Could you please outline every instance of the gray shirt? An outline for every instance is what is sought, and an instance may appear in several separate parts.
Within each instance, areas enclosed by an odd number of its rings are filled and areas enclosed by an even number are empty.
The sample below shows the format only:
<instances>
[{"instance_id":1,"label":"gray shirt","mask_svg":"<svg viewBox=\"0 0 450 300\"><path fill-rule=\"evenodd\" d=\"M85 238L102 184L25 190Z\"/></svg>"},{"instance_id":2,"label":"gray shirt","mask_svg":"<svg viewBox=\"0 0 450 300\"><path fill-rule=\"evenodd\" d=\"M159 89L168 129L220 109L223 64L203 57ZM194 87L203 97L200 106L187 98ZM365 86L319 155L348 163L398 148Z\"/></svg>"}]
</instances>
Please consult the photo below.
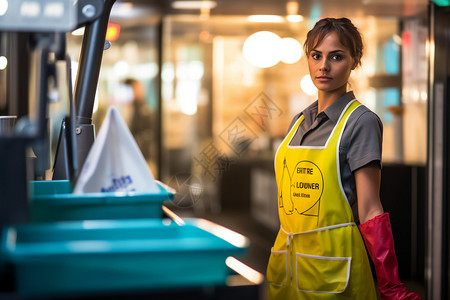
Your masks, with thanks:
<instances>
[{"instance_id":1,"label":"gray shirt","mask_svg":"<svg viewBox=\"0 0 450 300\"><path fill-rule=\"evenodd\" d=\"M370 163L376 162L381 168L382 144L382 122L376 114L363 105L361 105L351 114L343 133L339 149L340 167L341 176L343 187L352 208L353 214L356 222L359 221L357 205L356 185L353 173L356 170ZM304 115L304 119L291 141L289 145L316 146L323 146L326 142L332 130L335 126L342 111L349 102L355 98L353 92L348 92L323 111L317 114L318 108L318 102L316 101L295 117L291 124L291 128L300 115Z\"/></svg>"}]
</instances>

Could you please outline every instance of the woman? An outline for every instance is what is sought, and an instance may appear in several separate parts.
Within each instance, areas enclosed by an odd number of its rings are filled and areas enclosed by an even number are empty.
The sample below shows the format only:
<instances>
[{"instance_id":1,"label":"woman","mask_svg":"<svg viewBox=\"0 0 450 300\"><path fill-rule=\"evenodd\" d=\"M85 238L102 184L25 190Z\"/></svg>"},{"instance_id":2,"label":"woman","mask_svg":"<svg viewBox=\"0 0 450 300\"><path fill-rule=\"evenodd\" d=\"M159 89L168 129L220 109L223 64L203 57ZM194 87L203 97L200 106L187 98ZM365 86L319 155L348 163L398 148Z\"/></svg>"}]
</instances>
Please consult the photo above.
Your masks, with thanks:
<instances>
[{"instance_id":1,"label":"woman","mask_svg":"<svg viewBox=\"0 0 450 300\"><path fill-rule=\"evenodd\" d=\"M269 299L377 299L375 287L362 235L374 263L382 299L420 299L416 294L407 292L405 286L399 280L396 258L388 213L383 212L379 196L381 160L382 126L378 116L357 101L351 91L347 92L347 84L351 71L360 65L363 47L361 35L348 18L326 18L317 22L313 29L309 32L304 46L311 78L318 90L318 100L306 109L294 120L290 130L278 149L275 160L275 168L278 187L278 202L281 227L271 252L267 271L268 291Z\"/></svg>"}]
</instances>

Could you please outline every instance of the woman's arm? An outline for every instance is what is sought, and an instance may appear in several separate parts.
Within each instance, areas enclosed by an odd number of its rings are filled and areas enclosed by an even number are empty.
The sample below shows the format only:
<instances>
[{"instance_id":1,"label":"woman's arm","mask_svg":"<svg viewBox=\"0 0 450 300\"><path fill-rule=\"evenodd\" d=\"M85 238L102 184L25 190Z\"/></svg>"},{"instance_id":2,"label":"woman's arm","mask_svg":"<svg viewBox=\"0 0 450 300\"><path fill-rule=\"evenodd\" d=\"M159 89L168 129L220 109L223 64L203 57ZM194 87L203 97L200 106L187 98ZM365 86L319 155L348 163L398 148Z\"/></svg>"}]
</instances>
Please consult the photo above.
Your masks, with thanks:
<instances>
[{"instance_id":1,"label":"woman's arm","mask_svg":"<svg viewBox=\"0 0 450 300\"><path fill-rule=\"evenodd\" d=\"M418 295L407 291L405 286L400 280L398 270L398 266L392 234L389 216L387 213L383 213L383 208L381 204L379 194L381 178L381 171L378 164L371 163L354 171L358 202L358 211L361 225L359 227L369 253L375 266L379 289L382 300L393 300L404 299L417 300L421 299Z\"/></svg>"},{"instance_id":2,"label":"woman's arm","mask_svg":"<svg viewBox=\"0 0 450 300\"><path fill-rule=\"evenodd\" d=\"M381 171L378 162L374 162L367 165L356 170L354 173L356 185L356 189L358 202L358 212L361 225L362 224L371 219L379 215L383 214L383 208L380 199L379 193L380 189L381 177Z\"/></svg>"}]
</instances>

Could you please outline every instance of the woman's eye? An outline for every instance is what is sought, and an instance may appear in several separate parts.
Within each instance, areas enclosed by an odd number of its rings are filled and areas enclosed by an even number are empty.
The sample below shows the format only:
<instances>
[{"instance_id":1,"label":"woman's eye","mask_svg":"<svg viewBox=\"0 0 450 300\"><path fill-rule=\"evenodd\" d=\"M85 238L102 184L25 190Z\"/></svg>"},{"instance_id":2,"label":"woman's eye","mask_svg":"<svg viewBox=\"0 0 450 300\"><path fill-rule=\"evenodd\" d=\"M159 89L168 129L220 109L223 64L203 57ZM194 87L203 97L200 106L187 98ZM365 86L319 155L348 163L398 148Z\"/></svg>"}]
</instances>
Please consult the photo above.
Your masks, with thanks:
<instances>
[{"instance_id":1,"label":"woman's eye","mask_svg":"<svg viewBox=\"0 0 450 300\"><path fill-rule=\"evenodd\" d=\"M320 55L318 54L312 54L311 57L315 60L316 60L320 59Z\"/></svg>"},{"instance_id":2,"label":"woman's eye","mask_svg":"<svg viewBox=\"0 0 450 300\"><path fill-rule=\"evenodd\" d=\"M333 55L332 58L332 60L334 60L338 61L342 59L342 56L338 55Z\"/></svg>"}]
</instances>

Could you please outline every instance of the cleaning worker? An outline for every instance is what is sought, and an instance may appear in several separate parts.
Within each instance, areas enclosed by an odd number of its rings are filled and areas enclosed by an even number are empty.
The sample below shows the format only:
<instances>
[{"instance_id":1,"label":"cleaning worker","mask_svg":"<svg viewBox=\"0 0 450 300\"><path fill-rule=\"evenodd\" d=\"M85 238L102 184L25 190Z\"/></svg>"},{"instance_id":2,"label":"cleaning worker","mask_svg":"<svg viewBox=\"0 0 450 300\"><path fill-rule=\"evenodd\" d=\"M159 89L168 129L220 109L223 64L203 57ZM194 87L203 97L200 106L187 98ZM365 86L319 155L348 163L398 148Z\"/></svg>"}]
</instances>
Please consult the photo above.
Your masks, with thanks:
<instances>
[{"instance_id":1,"label":"cleaning worker","mask_svg":"<svg viewBox=\"0 0 450 300\"><path fill-rule=\"evenodd\" d=\"M382 136L382 124L378 116L356 100L352 91L347 91L348 80L351 73L361 62L363 45L360 33L348 18L325 18L318 21L308 33L304 46L311 78L318 91L318 99L295 118L287 135L279 147L275 159L275 169L278 188L278 206L281 226L270 255L267 271L268 299L292 300L297 299L377 299L375 286L364 242L375 266L381 299L420 299L419 295L407 291L404 284L399 280L398 267L388 212L384 213L379 197L381 166Z\"/></svg>"}]
</instances>

